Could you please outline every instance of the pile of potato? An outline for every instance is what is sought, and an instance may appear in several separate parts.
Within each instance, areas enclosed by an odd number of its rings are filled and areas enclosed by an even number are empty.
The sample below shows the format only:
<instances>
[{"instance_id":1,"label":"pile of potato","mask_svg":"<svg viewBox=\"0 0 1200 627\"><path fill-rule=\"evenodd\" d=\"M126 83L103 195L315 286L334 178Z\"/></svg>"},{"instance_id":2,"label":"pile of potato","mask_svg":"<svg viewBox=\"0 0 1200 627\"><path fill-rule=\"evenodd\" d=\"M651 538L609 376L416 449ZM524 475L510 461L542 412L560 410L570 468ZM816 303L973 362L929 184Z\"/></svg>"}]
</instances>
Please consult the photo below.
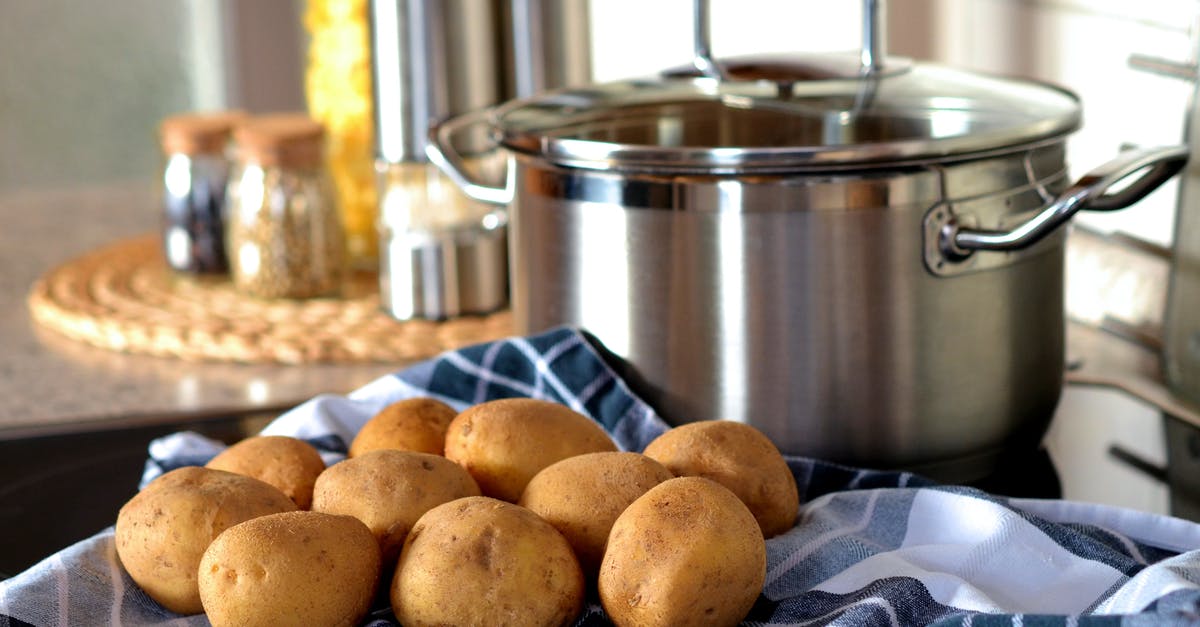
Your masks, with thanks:
<instances>
[{"instance_id":1,"label":"pile of potato","mask_svg":"<svg viewBox=\"0 0 1200 627\"><path fill-rule=\"evenodd\" d=\"M303 441L283 436L256 436L237 443L202 467L174 469L152 482L121 509L116 524L116 553L133 580L152 598L178 614L205 612L213 625L355 625L365 617L378 595L386 598L402 625L564 625L579 617L589 590L595 590L607 614L618 625L733 625L745 617L762 591L766 565L765 539L793 527L799 506L795 482L780 453L764 435L745 424L722 421L692 423L669 430L640 453L622 452L594 421L560 404L530 399L500 399L458 412L435 399L417 398L394 403L368 421L352 443L346 460L326 468L316 450Z\"/></svg>"}]
</instances>

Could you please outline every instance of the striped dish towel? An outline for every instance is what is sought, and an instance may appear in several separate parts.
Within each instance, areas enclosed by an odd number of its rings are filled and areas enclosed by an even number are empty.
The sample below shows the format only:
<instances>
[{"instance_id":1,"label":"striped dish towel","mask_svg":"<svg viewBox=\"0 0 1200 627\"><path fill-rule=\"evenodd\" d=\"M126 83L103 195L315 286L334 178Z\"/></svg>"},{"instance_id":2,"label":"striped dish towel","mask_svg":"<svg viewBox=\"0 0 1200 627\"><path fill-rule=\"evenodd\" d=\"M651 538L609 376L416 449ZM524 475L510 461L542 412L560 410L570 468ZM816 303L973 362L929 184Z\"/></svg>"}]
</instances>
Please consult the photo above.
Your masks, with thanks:
<instances>
[{"instance_id":1,"label":"striped dish towel","mask_svg":"<svg viewBox=\"0 0 1200 627\"><path fill-rule=\"evenodd\" d=\"M750 625L1126 625L1198 623L1200 615L1200 525L1179 519L1112 507L1063 501L1007 499L969 488L939 485L913 474L855 469L799 457L789 459L804 503L796 527L768 541L768 574L763 593L745 622ZM505 340L454 351L368 385L347 396L319 396L276 419L263 433L300 437L319 447L329 464L341 460L354 434L372 415L390 402L417 395L435 396L459 409L498 397L525 396L559 401L601 422L623 450L639 451L667 427L651 408L637 398L599 356L590 338L573 329L559 329L537 336ZM142 593L118 565L111 528L47 558L24 573L0 583L0 625L207 625L204 616L181 617L166 611ZM191 433L179 433L152 443L143 483L176 466L204 463L224 446ZM577 625L608 625L602 609L592 602ZM367 619L369 625L396 625L389 608L379 607Z\"/></svg>"}]
</instances>

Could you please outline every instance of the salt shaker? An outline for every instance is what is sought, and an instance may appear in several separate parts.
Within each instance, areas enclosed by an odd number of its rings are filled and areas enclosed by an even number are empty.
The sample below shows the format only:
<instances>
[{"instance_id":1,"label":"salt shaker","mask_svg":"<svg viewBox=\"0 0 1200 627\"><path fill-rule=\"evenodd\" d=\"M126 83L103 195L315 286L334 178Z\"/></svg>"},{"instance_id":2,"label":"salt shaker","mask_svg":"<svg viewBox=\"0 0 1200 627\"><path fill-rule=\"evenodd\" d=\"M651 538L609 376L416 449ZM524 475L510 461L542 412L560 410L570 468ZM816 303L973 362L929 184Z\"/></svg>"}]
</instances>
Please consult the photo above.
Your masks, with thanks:
<instances>
[{"instance_id":1,"label":"salt shaker","mask_svg":"<svg viewBox=\"0 0 1200 627\"><path fill-rule=\"evenodd\" d=\"M160 123L160 138L165 160L163 179L163 252L168 265L177 271L192 273L226 273L228 269L223 218L227 183L230 167L227 152L232 127L244 116L239 112L177 114L166 118Z\"/></svg>"},{"instance_id":2,"label":"salt shaker","mask_svg":"<svg viewBox=\"0 0 1200 627\"><path fill-rule=\"evenodd\" d=\"M344 263L344 235L331 182L324 164L324 126L304 114L274 114L250 119L237 127L233 135L239 151L229 182L227 228L231 273L235 285L240 291L263 298L303 298L336 295L340 288Z\"/></svg>"}]
</instances>

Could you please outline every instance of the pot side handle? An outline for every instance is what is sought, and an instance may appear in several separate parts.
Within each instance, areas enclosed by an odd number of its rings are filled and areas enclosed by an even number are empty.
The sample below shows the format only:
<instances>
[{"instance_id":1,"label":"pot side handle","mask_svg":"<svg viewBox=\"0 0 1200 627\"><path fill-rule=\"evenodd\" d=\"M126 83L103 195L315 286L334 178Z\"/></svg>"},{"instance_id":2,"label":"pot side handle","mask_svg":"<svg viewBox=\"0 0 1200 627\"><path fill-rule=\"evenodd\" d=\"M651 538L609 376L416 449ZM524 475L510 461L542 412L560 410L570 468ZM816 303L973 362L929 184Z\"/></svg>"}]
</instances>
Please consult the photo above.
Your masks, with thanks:
<instances>
[{"instance_id":1,"label":"pot side handle","mask_svg":"<svg viewBox=\"0 0 1200 627\"><path fill-rule=\"evenodd\" d=\"M462 156L454 147L453 138L460 132L476 124L490 123L488 116L492 109L481 109L447 119L432 125L428 132L428 141L425 148L426 156L434 164L465 194L475 200L496 205L507 205L513 200L513 182L510 176L506 176L506 187L495 187L474 180L469 173ZM498 148L498 143L489 140L492 149Z\"/></svg>"},{"instance_id":2,"label":"pot side handle","mask_svg":"<svg viewBox=\"0 0 1200 627\"><path fill-rule=\"evenodd\" d=\"M1108 211L1124 208L1139 201L1177 173L1186 165L1189 155L1188 146L1169 146L1129 150L1086 174L1032 218L1008 231L998 231L966 228L953 221L943 224L939 234L939 247L946 258L955 261L966 259L976 250L997 251L1013 251L1023 249L1034 244L1066 222L1080 209ZM1141 176L1115 191L1109 190L1140 171Z\"/></svg>"}]
</instances>

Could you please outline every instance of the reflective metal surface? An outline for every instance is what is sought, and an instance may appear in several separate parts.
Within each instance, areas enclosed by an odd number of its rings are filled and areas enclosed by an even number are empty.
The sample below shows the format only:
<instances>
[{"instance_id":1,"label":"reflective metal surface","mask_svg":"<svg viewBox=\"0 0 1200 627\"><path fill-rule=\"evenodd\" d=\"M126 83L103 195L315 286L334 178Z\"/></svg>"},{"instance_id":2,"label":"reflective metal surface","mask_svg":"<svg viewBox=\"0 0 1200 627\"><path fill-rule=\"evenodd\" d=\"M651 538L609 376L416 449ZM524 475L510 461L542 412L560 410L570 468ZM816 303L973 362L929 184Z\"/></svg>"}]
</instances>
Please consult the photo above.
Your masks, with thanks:
<instances>
[{"instance_id":1,"label":"reflective metal surface","mask_svg":"<svg viewBox=\"0 0 1200 627\"><path fill-rule=\"evenodd\" d=\"M711 17L710 4L708 0L693 0L693 42L694 46L693 59L693 67L703 76L720 80L725 78L722 68L713 58L711 46Z\"/></svg>"},{"instance_id":2,"label":"reflective metal surface","mask_svg":"<svg viewBox=\"0 0 1200 627\"><path fill-rule=\"evenodd\" d=\"M1061 188L1061 144L1021 154L962 164L894 171L885 176L847 175L665 178L558 168L520 155L516 157L511 225L513 312L522 333L565 323L583 327L629 364L630 384L673 423L719 418L748 422L761 429L785 451L873 467L914 467L951 481L986 471L989 458L1008 445L1036 443L1052 413L1060 391L1063 360L1063 250L1060 230L1035 252L1003 266L954 277L938 277L924 268L922 219L931 206L986 194L1013 215L1036 209L1042 200L1022 192L1037 184ZM1027 171L1026 162L1042 164L1044 172Z\"/></svg>"},{"instance_id":3,"label":"reflective metal surface","mask_svg":"<svg viewBox=\"0 0 1200 627\"><path fill-rule=\"evenodd\" d=\"M640 171L720 173L805 168L814 169L880 167L954 157L978 157L981 153L1060 137L1078 128L1080 113L1077 97L1064 90L1041 84L987 76L930 65L914 65L905 71L851 79L803 80L782 85L777 81L731 81L716 83L711 78L624 81L555 92L505 104L489 114L503 146L571 167Z\"/></svg>"},{"instance_id":4,"label":"reflective metal surface","mask_svg":"<svg viewBox=\"0 0 1200 627\"><path fill-rule=\"evenodd\" d=\"M469 314L481 314L498 310L507 303L507 253L505 224L499 218L487 223L466 224L460 227L415 231L392 232L383 226L385 246L381 251L382 262L390 269L391 280L381 283L380 300L386 309L399 319L421 318L442 319Z\"/></svg>"},{"instance_id":5,"label":"reflective metal surface","mask_svg":"<svg viewBox=\"0 0 1200 627\"><path fill-rule=\"evenodd\" d=\"M884 68L886 60L886 27L885 4L884 0L863 0L863 22L861 54L861 61L864 73L870 74L878 72Z\"/></svg>"},{"instance_id":6,"label":"reflective metal surface","mask_svg":"<svg viewBox=\"0 0 1200 627\"><path fill-rule=\"evenodd\" d=\"M1064 224L1080 209L1108 211L1124 208L1140 200L1176 174L1187 162L1189 150L1185 145L1130 150L1090 171L1060 194L1055 194L1047 184L1052 181L1041 181L1025 190L1012 190L1028 196L1020 201L1021 206L1042 205L1028 215L1014 215L1008 208L1014 197L970 197L963 201L942 203L932 208L925 216L925 262L929 271L942 276L949 276L1011 263L1024 255L1036 253L1036 245ZM1062 162L1062 154L1052 156L1043 151L1032 151L1026 155L1026 170L1037 173ZM1033 163L1034 158L1054 160L1041 164ZM1066 172L1060 172L1052 178L1056 184ZM1131 182L1126 180L1136 174L1141 174Z\"/></svg>"},{"instance_id":7,"label":"reflective metal surface","mask_svg":"<svg viewBox=\"0 0 1200 627\"><path fill-rule=\"evenodd\" d=\"M493 105L503 100L503 60L500 36L502 32L500 8L491 0L372 0L369 4L373 91L377 155L383 162L423 161L426 130L432 122L444 116Z\"/></svg>"},{"instance_id":8,"label":"reflective metal surface","mask_svg":"<svg viewBox=\"0 0 1200 627\"><path fill-rule=\"evenodd\" d=\"M589 8L590 0L511 0L503 4L510 29L509 61L507 89L504 100L528 97L556 88L586 84L591 81L591 38Z\"/></svg>"},{"instance_id":9,"label":"reflective metal surface","mask_svg":"<svg viewBox=\"0 0 1200 627\"><path fill-rule=\"evenodd\" d=\"M225 198L230 168L229 161L222 155L176 153L168 156L163 178L163 245L164 257L168 265L177 271L204 273L225 273L230 269L225 247Z\"/></svg>"},{"instance_id":10,"label":"reflective metal surface","mask_svg":"<svg viewBox=\"0 0 1200 627\"><path fill-rule=\"evenodd\" d=\"M399 319L424 318L437 319L496 310L506 302L506 258L502 226L483 227L480 218L492 209L463 198L456 189L440 186L424 174L427 129L433 122L448 115L489 107L505 99L505 18L496 0L372 0L370 5L378 183L380 188L380 291L384 309Z\"/></svg>"},{"instance_id":11,"label":"reflective metal surface","mask_svg":"<svg viewBox=\"0 0 1200 627\"><path fill-rule=\"evenodd\" d=\"M941 248L948 258L961 259L978 250L1005 251L1020 250L1032 245L1065 223L1080 209L1106 211L1122 209L1140 200L1182 169L1189 157L1189 150L1185 145L1131 150L1089 172L1031 219L1020 223L1014 227L995 230L984 230L965 227L951 219L947 221L941 230ZM1138 172L1142 175L1131 181L1126 180Z\"/></svg>"},{"instance_id":12,"label":"reflective metal surface","mask_svg":"<svg viewBox=\"0 0 1200 627\"><path fill-rule=\"evenodd\" d=\"M380 288L385 309L398 319L425 318L435 319L493 311L505 305L507 288L504 212L467 198L454 187L439 184L440 175L409 174L425 167L427 130L436 121L452 115L481 110L517 96L531 96L546 89L590 81L590 47L587 0L372 0L370 7L378 179L380 190ZM471 155L491 146L487 133L459 134L446 140L455 159L460 151Z\"/></svg>"}]
</instances>

